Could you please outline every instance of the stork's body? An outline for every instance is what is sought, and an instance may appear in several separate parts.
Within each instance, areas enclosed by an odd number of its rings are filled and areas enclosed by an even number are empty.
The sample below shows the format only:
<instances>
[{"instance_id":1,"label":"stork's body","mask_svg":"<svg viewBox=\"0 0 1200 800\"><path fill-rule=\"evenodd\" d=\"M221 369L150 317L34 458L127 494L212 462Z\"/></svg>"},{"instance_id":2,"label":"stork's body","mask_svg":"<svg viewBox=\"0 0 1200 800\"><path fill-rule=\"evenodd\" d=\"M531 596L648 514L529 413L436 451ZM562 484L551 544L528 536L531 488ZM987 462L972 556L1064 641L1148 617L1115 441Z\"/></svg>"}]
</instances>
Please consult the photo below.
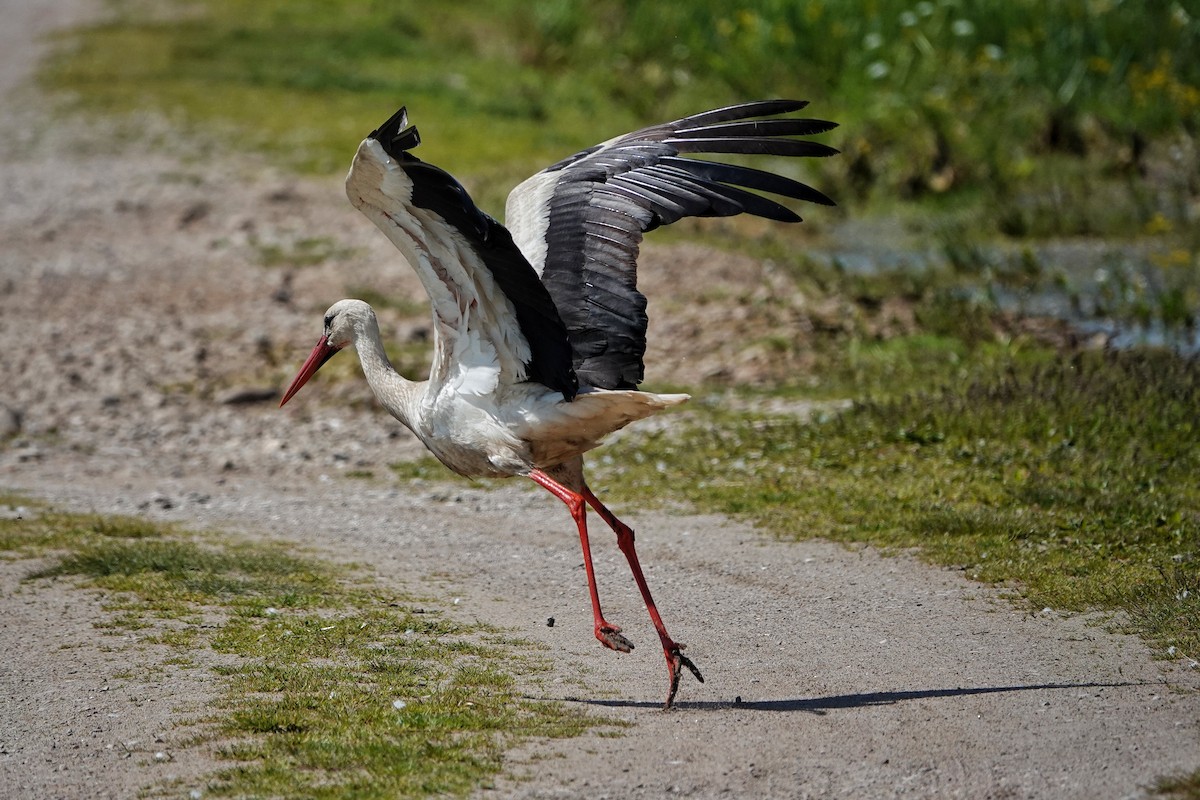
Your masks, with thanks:
<instances>
[{"instance_id":1,"label":"stork's body","mask_svg":"<svg viewBox=\"0 0 1200 800\"><path fill-rule=\"evenodd\" d=\"M791 179L749 168L679 157L686 152L762 153L791 156L832 154L831 148L791 136L828 130L833 124L814 119L749 119L803 108L796 101L768 101L716 110L615 138L545 169L512 191L507 208L509 230L479 210L454 178L408 153L420 142L403 109L361 143L347 179L348 198L390 238L419 276L433 305L434 356L427 381L412 381L398 374L387 360L374 311L360 300L341 300L328 309L324 334L282 398L285 404L324 362L349 344L355 346L372 393L450 469L467 477L527 476L565 502L578 525L598 639L609 648L628 652L634 646L603 617L594 578L586 524L586 506L591 506L616 534L663 645L671 678L666 707L672 704L684 665L703 680L664 627L638 562L633 531L602 505L584 481L582 456L615 430L689 399L639 391L647 321L645 299L636 289L636 261L642 233L685 216L725 216L744 212L788 222L800 220L790 209L740 186L828 204L824 195Z\"/></svg>"}]
</instances>

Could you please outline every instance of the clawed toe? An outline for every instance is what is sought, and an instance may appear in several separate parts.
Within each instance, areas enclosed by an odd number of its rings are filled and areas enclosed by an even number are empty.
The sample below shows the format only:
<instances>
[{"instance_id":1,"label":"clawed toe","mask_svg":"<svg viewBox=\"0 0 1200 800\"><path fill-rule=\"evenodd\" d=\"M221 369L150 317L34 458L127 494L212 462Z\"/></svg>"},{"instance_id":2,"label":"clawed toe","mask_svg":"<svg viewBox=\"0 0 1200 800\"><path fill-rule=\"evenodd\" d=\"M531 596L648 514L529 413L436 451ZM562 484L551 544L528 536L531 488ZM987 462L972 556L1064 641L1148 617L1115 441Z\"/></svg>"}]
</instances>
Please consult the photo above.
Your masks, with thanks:
<instances>
[{"instance_id":1,"label":"clawed toe","mask_svg":"<svg viewBox=\"0 0 1200 800\"><path fill-rule=\"evenodd\" d=\"M674 643L665 649L670 675L670 688L663 710L670 710L677 693L683 667L688 669L700 683L704 683L704 678L694 663L680 652L686 647L682 644Z\"/></svg>"},{"instance_id":2,"label":"clawed toe","mask_svg":"<svg viewBox=\"0 0 1200 800\"><path fill-rule=\"evenodd\" d=\"M621 633L621 629L613 625L603 625L596 628L596 638L605 646L613 650L626 653L631 652L634 648L633 643Z\"/></svg>"}]
</instances>

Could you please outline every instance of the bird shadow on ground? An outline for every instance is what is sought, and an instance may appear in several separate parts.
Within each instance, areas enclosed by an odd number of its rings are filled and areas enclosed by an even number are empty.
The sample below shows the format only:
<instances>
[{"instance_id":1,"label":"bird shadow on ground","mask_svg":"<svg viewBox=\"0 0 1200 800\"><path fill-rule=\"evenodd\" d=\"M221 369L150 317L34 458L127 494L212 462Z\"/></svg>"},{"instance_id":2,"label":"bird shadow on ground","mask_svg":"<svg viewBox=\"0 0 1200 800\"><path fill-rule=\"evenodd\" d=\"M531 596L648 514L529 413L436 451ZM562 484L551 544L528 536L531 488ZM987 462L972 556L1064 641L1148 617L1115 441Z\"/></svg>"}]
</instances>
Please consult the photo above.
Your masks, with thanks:
<instances>
[{"instance_id":1,"label":"bird shadow on ground","mask_svg":"<svg viewBox=\"0 0 1200 800\"><path fill-rule=\"evenodd\" d=\"M1151 685L1145 682L1126 682L1104 683L1089 682L1085 683L1052 683L1021 685L872 692L809 698L743 701L739 698L731 701L679 701L674 706L681 710L733 710L779 712L805 712L822 716L832 710L861 708L888 705L914 700L958 697L999 693L1077 689L1110 688ZM661 703L643 701L596 699L564 698L568 702L574 702L606 708L662 708Z\"/></svg>"}]
</instances>

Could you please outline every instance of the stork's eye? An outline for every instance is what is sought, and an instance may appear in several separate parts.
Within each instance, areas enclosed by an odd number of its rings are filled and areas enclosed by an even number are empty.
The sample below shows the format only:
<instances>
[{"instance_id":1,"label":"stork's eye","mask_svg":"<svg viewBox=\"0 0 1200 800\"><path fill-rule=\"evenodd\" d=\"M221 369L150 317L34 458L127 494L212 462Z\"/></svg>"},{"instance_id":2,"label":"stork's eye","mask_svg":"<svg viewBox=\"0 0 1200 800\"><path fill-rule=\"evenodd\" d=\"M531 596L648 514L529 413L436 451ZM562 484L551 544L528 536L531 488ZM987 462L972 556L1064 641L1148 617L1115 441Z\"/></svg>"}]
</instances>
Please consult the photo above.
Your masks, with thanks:
<instances>
[{"instance_id":1,"label":"stork's eye","mask_svg":"<svg viewBox=\"0 0 1200 800\"><path fill-rule=\"evenodd\" d=\"M329 314L324 319L324 327L327 332L331 329L332 325L335 315Z\"/></svg>"}]
</instances>

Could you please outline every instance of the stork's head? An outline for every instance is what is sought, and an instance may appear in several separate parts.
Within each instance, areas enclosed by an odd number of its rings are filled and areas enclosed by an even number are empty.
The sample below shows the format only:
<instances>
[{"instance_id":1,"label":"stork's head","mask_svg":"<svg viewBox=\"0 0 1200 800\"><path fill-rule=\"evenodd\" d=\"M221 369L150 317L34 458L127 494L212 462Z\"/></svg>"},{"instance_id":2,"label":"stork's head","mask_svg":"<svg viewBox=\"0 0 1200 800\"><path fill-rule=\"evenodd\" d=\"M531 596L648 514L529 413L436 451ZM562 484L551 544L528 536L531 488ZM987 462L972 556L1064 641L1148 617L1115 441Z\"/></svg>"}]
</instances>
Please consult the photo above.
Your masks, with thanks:
<instances>
[{"instance_id":1,"label":"stork's head","mask_svg":"<svg viewBox=\"0 0 1200 800\"><path fill-rule=\"evenodd\" d=\"M346 299L339 301L329 308L324 317L324 332L314 348L285 392L280 404L282 408L323 365L346 346L354 344L364 325L374 322L375 318L374 312L367 303L359 300Z\"/></svg>"}]
</instances>

